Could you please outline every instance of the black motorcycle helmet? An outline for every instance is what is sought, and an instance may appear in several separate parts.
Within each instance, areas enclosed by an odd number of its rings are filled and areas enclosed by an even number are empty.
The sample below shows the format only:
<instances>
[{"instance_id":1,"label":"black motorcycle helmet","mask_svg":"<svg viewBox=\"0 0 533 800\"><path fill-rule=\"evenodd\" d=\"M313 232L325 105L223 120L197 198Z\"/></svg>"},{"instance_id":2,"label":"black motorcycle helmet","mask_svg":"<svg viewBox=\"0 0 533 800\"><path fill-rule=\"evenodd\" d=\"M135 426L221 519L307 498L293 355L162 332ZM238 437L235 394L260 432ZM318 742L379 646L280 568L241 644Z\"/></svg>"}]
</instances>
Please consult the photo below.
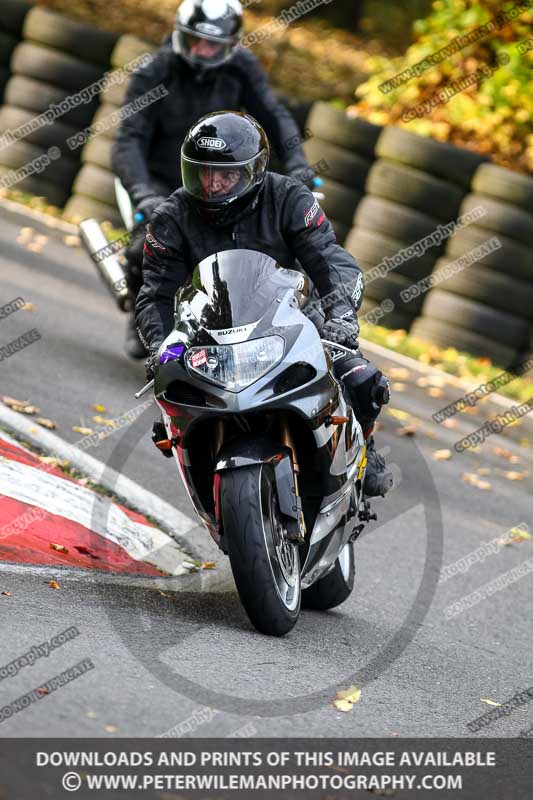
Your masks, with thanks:
<instances>
[{"instance_id":1,"label":"black motorcycle helmet","mask_svg":"<svg viewBox=\"0 0 533 800\"><path fill-rule=\"evenodd\" d=\"M193 67L206 69L220 66L230 58L241 37L242 31L242 7L239 0L184 0L177 12L172 40L173 50Z\"/></svg>"},{"instance_id":2,"label":"black motorcycle helmet","mask_svg":"<svg viewBox=\"0 0 533 800\"><path fill-rule=\"evenodd\" d=\"M264 182L269 158L269 143L264 130L253 117L239 112L221 111L202 117L188 132L181 150L181 166L183 186L193 204L205 220L214 225L230 225L252 204Z\"/></svg>"}]
</instances>

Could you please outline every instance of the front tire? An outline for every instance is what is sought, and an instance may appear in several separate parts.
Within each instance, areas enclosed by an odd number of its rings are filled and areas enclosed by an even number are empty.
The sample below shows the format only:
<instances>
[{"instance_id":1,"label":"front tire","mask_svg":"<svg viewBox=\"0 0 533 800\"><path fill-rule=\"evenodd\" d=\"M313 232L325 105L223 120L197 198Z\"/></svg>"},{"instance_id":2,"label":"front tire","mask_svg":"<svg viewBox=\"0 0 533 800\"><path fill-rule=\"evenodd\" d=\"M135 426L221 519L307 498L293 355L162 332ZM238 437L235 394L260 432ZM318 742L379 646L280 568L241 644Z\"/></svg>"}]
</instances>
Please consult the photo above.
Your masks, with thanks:
<instances>
[{"instance_id":1,"label":"front tire","mask_svg":"<svg viewBox=\"0 0 533 800\"><path fill-rule=\"evenodd\" d=\"M285 538L277 497L273 469L267 465L255 465L221 473L220 492L220 505L225 543L238 592L245 611L256 629L266 635L281 636L289 632L294 626L299 616L301 599L300 566L298 546Z\"/></svg>"},{"instance_id":2,"label":"front tire","mask_svg":"<svg viewBox=\"0 0 533 800\"><path fill-rule=\"evenodd\" d=\"M319 610L327 610L338 606L348 598L354 588L355 576L355 564L353 543L349 542L344 546L331 571L302 592L302 604L304 608Z\"/></svg>"}]
</instances>

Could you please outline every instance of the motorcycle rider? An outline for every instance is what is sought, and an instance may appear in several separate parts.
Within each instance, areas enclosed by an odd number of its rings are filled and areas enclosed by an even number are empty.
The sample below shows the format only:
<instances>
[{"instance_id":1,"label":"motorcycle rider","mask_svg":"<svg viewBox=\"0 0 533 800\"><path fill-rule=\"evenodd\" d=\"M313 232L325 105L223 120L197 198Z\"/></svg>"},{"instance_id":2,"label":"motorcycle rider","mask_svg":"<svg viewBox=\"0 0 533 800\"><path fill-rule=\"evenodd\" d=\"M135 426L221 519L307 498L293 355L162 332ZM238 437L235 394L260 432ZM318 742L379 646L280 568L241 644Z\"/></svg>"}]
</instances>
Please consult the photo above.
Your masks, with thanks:
<instances>
[{"instance_id":1,"label":"motorcycle rider","mask_svg":"<svg viewBox=\"0 0 533 800\"><path fill-rule=\"evenodd\" d=\"M285 267L297 269L300 265L312 281L318 299L311 303L308 316L321 330L321 337L358 351L355 355L334 349L331 355L335 374L344 384L366 440L368 458L364 492L369 496L383 495L392 487L392 475L375 449L372 431L381 406L389 400L388 380L359 352L357 311L362 301L363 275L353 257L337 244L332 227L310 189L296 179L267 171L270 145L264 131L257 121L244 113L220 112L203 117L189 131L181 150L183 185L158 207L148 228L144 247L143 284L137 299L136 318L141 337L150 354L146 364L148 381L152 378L158 349L174 326L174 300L177 289L185 283L197 264L213 253L237 248L261 251ZM167 438L163 422L155 422L154 441Z\"/></svg>"},{"instance_id":2,"label":"motorcycle rider","mask_svg":"<svg viewBox=\"0 0 533 800\"><path fill-rule=\"evenodd\" d=\"M146 225L157 206L181 185L179 152L187 131L200 116L222 108L237 111L245 109L260 121L273 144L286 172L310 183L314 176L307 163L301 144L301 137L292 116L274 96L258 60L249 49L238 45L242 32L242 7L238 0L185 0L178 8L172 40L162 45L151 62L133 75L125 99L127 105L162 84L169 94L123 120L113 149L111 166L129 193L135 209L136 227L126 254L128 287L133 297L137 297L142 281L142 252ZM126 351L132 358L145 358L147 353L138 338L133 313L129 321L126 340Z\"/></svg>"}]
</instances>

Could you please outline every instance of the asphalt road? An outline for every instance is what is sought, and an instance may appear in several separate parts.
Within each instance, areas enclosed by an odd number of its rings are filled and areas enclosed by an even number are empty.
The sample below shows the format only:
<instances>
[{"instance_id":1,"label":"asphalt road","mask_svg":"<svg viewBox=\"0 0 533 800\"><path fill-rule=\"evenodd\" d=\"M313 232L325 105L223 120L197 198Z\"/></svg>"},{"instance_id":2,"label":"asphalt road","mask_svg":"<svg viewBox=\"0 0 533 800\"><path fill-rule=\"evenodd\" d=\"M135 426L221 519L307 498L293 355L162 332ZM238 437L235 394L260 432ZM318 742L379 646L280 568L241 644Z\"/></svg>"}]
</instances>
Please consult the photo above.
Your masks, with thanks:
<instances>
[{"instance_id":1,"label":"asphalt road","mask_svg":"<svg viewBox=\"0 0 533 800\"><path fill-rule=\"evenodd\" d=\"M524 521L533 530L530 476L514 481L504 474L533 469L532 428L529 419L486 442L477 452L455 453L452 442L481 425L497 409L487 400L471 414L457 414L457 429L435 425L430 414L460 396L459 389L444 385L441 397L431 397L415 372L398 377L391 408L412 414L406 421L386 411L376 438L395 474L396 488L374 506L379 515L356 544L357 580L351 599L331 613L303 612L296 629L282 640L257 635L242 612L228 567L200 527L194 533L204 552L217 561L217 569L177 579L136 579L0 564L0 589L13 595L0 597L0 647L2 665L74 624L81 635L0 684L1 706L85 658L91 658L95 669L1 723L1 736L158 736L174 728L174 735L211 736L243 735L264 736L470 736L466 724L492 709L483 700L502 703L533 684L532 572L507 585L451 619L444 612L453 603L533 557L533 540L498 547L496 552L470 565L468 571L439 584L439 571ZM79 436L71 426L91 424L94 403L102 403L113 418L138 405L132 394L143 384L143 368L123 356L124 317L117 311L84 254L51 237L36 253L20 237L21 224L3 213L0 222L1 304L20 296L34 307L0 322L0 343L5 344L35 326L43 338L0 365L0 393L31 401L59 425L57 434L74 443ZM155 452L148 436L154 414L149 410L133 432L126 432L125 474L187 513L191 511L174 466ZM520 707L476 736L515 736L533 723L533 705ZM346 714L331 706L337 691L353 684L362 687L361 700ZM90 453L104 462L110 459L118 441L112 435ZM465 482L463 473L474 473L491 487L484 489ZM514 465L492 449L506 447L520 458ZM450 460L435 461L433 451L445 448L453 450ZM402 436L398 429L416 423L416 436ZM52 577L62 586L59 592L47 586ZM378 358L380 365L388 372L394 364ZM206 705L218 711L198 717Z\"/></svg>"}]
</instances>

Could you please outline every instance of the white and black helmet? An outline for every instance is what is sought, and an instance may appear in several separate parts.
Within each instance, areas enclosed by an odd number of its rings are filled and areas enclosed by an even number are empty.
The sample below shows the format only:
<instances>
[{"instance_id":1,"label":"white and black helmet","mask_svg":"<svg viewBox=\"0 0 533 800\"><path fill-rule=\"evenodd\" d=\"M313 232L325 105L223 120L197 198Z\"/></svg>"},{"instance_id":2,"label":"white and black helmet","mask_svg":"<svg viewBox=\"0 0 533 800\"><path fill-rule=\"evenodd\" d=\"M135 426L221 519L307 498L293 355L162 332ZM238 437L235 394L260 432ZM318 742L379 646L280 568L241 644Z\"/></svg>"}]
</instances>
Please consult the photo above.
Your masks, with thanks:
<instances>
[{"instance_id":1,"label":"white and black helmet","mask_svg":"<svg viewBox=\"0 0 533 800\"><path fill-rule=\"evenodd\" d=\"M178 8L172 40L174 52L194 67L206 69L219 66L229 60L242 35L242 7L239 0L184 0Z\"/></svg>"}]
</instances>

